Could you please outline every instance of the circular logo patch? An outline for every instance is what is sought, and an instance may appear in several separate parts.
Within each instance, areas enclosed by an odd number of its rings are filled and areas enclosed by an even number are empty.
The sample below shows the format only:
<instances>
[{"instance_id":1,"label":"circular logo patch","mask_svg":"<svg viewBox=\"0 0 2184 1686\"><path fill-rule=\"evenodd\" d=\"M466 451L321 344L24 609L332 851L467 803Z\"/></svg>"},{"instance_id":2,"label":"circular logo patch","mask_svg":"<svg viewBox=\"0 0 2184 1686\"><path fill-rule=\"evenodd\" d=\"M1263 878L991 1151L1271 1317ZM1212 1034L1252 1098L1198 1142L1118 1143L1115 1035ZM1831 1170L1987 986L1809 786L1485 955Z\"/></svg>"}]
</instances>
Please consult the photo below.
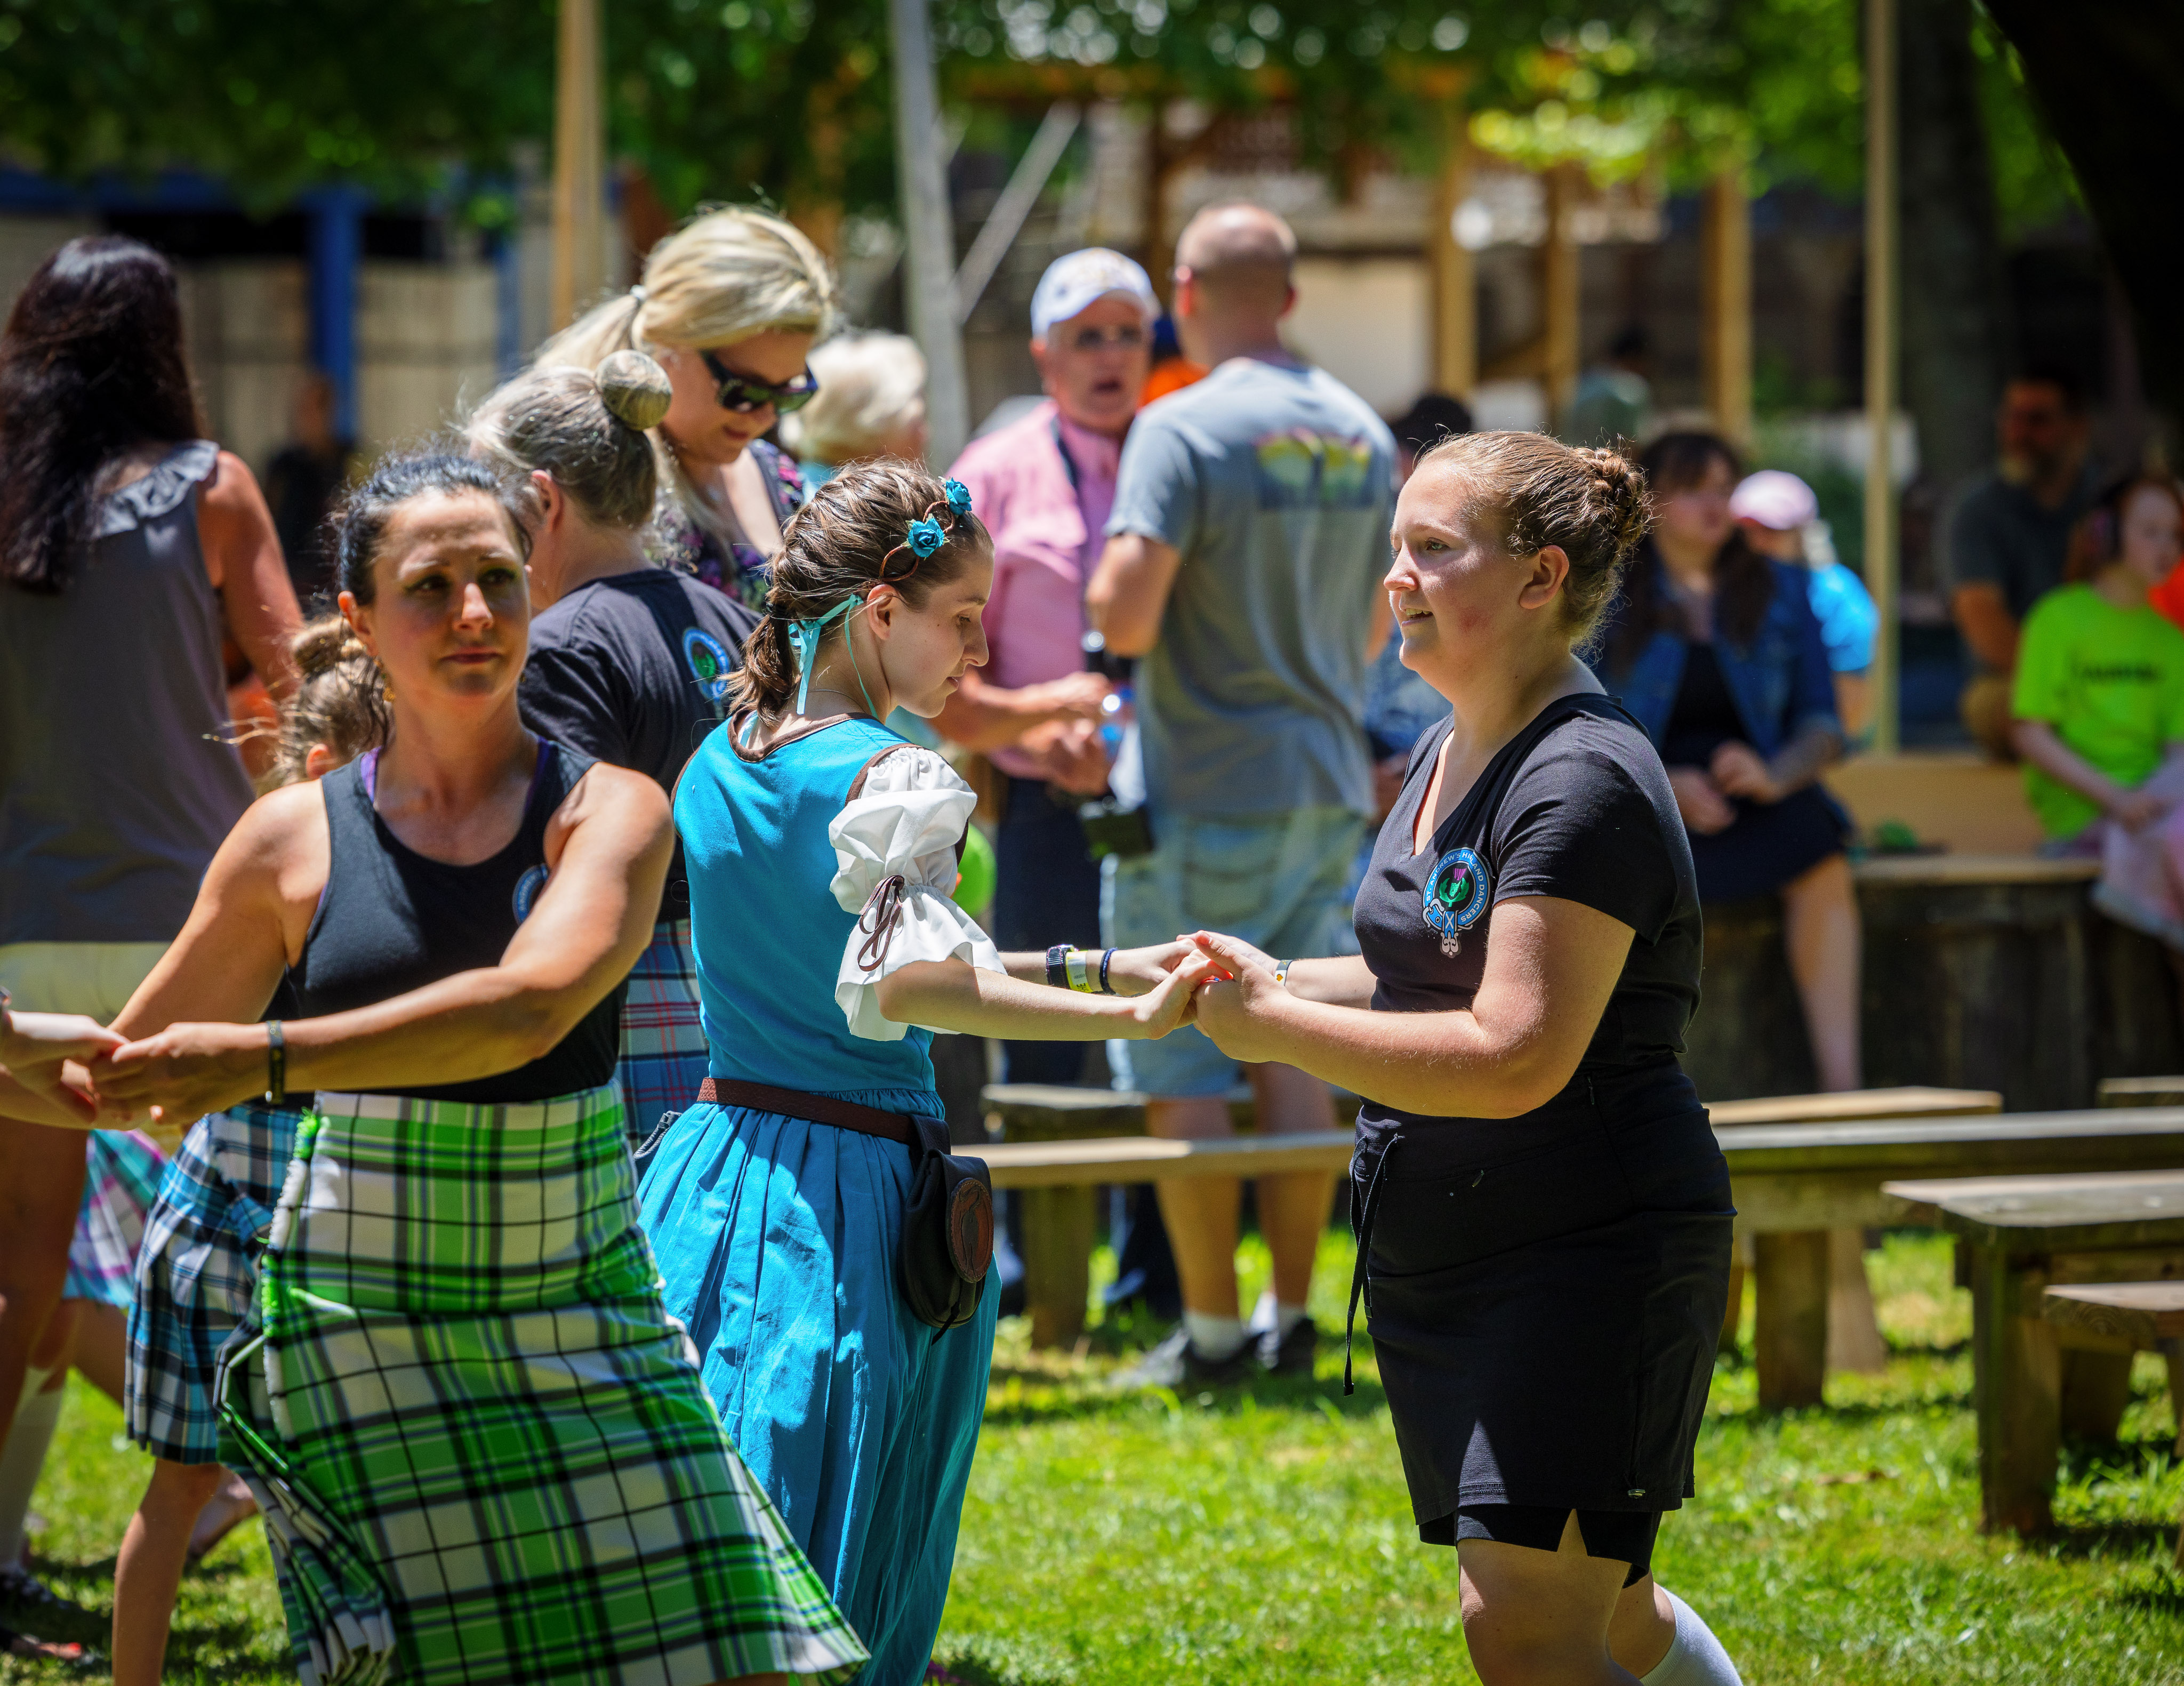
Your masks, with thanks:
<instances>
[{"instance_id":1,"label":"circular logo patch","mask_svg":"<svg viewBox=\"0 0 2184 1686\"><path fill-rule=\"evenodd\" d=\"M542 863L527 870L518 880L512 898L513 910L519 924L526 920L538 896L549 880L549 869Z\"/></svg>"},{"instance_id":2,"label":"circular logo patch","mask_svg":"<svg viewBox=\"0 0 2184 1686\"><path fill-rule=\"evenodd\" d=\"M1424 888L1423 913L1425 922L1448 940L1476 924L1489 905L1490 887L1485 865L1474 849L1465 846L1446 852L1437 862Z\"/></svg>"},{"instance_id":3,"label":"circular logo patch","mask_svg":"<svg viewBox=\"0 0 2184 1686\"><path fill-rule=\"evenodd\" d=\"M694 626L683 632L682 644L683 655L702 692L710 700L718 702L727 695L734 665L727 649L719 640L701 628Z\"/></svg>"}]
</instances>

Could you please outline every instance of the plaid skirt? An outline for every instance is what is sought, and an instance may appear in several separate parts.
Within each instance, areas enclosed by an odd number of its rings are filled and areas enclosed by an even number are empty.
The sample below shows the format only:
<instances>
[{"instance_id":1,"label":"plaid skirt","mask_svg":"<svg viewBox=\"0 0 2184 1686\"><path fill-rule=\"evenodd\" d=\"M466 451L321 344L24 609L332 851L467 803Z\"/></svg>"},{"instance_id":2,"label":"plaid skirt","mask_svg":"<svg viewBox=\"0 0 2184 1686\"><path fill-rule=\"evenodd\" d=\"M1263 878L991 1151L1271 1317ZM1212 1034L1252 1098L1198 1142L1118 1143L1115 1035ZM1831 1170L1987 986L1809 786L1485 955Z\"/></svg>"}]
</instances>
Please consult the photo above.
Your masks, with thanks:
<instances>
[{"instance_id":1,"label":"plaid skirt","mask_svg":"<svg viewBox=\"0 0 2184 1686\"><path fill-rule=\"evenodd\" d=\"M129 1323L124 1410L129 1438L162 1459L194 1466L218 1461L218 1426L212 1387L221 1347L249 1316L256 1283L256 1261L293 1151L300 1112L248 1104L205 1116L191 1127L161 1186L145 1226Z\"/></svg>"},{"instance_id":2,"label":"plaid skirt","mask_svg":"<svg viewBox=\"0 0 2184 1686\"><path fill-rule=\"evenodd\" d=\"M304 1123L262 1258L256 1319L223 1357L220 1460L246 1474L266 1512L295 1658L306 1686L398 1679L406 1686L492 1686L534 1682L696 1686L773 1671L846 1681L866 1654L728 1439L703 1388L688 1335L663 1311L658 1270L636 1217L633 1177L615 1091L610 1087L536 1105L491 1106L323 1092Z\"/></svg>"},{"instance_id":3,"label":"plaid skirt","mask_svg":"<svg viewBox=\"0 0 2184 1686\"><path fill-rule=\"evenodd\" d=\"M148 1214L154 1204L168 1161L149 1138L133 1132L89 1132L86 1148L86 1177L76 1228L71 1241L63 1298L91 1300L125 1310L130 1306L135 1267L145 1238Z\"/></svg>"},{"instance_id":4,"label":"plaid skirt","mask_svg":"<svg viewBox=\"0 0 2184 1686\"><path fill-rule=\"evenodd\" d=\"M686 918L660 921L650 942L627 977L621 1021L621 1042L616 1080L624 1100L626 1127L633 1147L649 1137L664 1114L679 1113L693 1105L709 1069L709 1049L702 1027L690 921Z\"/></svg>"}]
</instances>

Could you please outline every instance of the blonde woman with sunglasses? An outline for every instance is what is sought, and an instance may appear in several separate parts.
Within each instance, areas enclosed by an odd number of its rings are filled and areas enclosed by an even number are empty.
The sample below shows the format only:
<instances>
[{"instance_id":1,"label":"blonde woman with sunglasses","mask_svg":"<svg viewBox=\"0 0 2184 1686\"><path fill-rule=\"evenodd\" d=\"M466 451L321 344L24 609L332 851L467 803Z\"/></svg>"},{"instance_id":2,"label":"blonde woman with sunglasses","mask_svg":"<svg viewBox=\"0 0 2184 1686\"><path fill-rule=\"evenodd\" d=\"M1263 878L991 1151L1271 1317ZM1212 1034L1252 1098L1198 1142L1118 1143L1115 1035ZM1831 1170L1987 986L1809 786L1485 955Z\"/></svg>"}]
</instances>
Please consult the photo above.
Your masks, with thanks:
<instances>
[{"instance_id":1,"label":"blonde woman with sunglasses","mask_svg":"<svg viewBox=\"0 0 2184 1686\"><path fill-rule=\"evenodd\" d=\"M638 286L597 307L540 349L538 366L571 365L593 370L616 352L635 348L651 354L670 376L673 403L651 434L660 456L661 492L646 548L655 561L691 574L763 612L767 586L765 568L783 549L783 529L805 495L793 459L762 437L783 417L804 407L818 391L806 359L814 344L833 330L837 313L834 280L817 248L788 223L754 210L731 208L699 216L652 249Z\"/></svg>"}]
</instances>

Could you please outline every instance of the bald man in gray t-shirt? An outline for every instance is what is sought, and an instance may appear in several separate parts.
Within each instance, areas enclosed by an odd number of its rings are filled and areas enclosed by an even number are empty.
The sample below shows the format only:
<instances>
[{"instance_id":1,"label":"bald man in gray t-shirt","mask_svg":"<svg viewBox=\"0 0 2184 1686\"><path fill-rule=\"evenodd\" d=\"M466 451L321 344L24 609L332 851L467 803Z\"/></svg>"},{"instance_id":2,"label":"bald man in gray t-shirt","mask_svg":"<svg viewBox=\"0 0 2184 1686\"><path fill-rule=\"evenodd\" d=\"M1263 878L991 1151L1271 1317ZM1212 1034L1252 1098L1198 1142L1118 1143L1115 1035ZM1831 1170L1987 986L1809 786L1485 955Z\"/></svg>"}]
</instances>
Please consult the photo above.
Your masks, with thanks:
<instances>
[{"instance_id":1,"label":"bald man in gray t-shirt","mask_svg":"<svg viewBox=\"0 0 2184 1686\"><path fill-rule=\"evenodd\" d=\"M1281 346L1278 325L1293 303L1294 237L1278 217L1252 206L1223 206L1201 212L1178 241L1174 310L1185 350L1212 372L1140 412L1125 443L1106 545L1087 593L1087 609L1112 652L1141 657L1136 692L1154 848L1150 854L1106 862L1104 940L1118 947L1162 942L1201 926L1241 937L1280 959L1353 951L1346 893L1371 804L1370 764L1361 725L1366 668L1389 632L1384 575L1394 498L1394 439L1370 407L1324 371L1301 364ZM1236 1379L1254 1360L1281 1373L1309 1373L1317 1335L1303 1312L1332 1179L1312 1171L1261 1179L1257 1209L1273 1259L1273 1286L1245 1328L1233 1270L1241 1189L1228 1179L1171 1179L1158 1184L1186 1306L1184 1327L1139 1367L1145 1383ZM1156 1042L1112 1045L1119 1084L1147 1091L1150 1132L1178 1139L1225 1135L1238 1067L1199 1031L1186 1027ZM1334 1127L1326 1086L1291 1067L1250 1067L1262 1130L1287 1132Z\"/></svg>"}]
</instances>

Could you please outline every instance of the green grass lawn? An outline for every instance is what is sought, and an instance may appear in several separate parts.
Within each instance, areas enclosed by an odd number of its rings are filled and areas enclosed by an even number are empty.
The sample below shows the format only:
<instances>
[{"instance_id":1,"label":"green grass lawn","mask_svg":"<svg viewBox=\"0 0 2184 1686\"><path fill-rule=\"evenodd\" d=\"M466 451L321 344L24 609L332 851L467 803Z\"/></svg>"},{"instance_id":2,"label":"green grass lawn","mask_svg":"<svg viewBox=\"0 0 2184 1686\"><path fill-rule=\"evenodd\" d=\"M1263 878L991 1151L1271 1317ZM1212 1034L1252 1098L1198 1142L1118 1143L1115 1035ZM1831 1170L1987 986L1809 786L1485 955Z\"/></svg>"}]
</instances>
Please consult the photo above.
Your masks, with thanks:
<instances>
[{"instance_id":1,"label":"green grass lawn","mask_svg":"<svg viewBox=\"0 0 2184 1686\"><path fill-rule=\"evenodd\" d=\"M1033 1355L1021 1324L1005 1326L939 1655L959 1676L983 1685L1471 1682L1457 1620L1454 1554L1417 1544L1378 1379L1363 1343L1357 1394L1342 1396L1339 1348L1324 1350L1316 1381L1195 1396L1116 1396L1106 1380L1121 1360L1160 1331L1108 1324L1072 1355ZM1750 1368L1725 1363L1717 1372L1700 1451L1700 1499L1667 1522L1656 1561L1660 1577L1704 1611L1752 1685L2086 1682L2086 1686L2184 1686L2184 1583L2169 1566L2184 1494L2161 1366L2142 1356L2119 1450L2070 1449L2057 1500L2058 1538L2035 1546L1978 1533L1967 1297L1951 1288L1946 1242L1894 1236L1873 1264L1893 1359L1886 1376L1831 1379L1826 1409L1769 1416L1755 1411ZM51 1525L36 1544L53 1584L99 1610L110 1600L113 1549L147 1472L141 1455L115 1445L119 1415L104 1399L77 1390L37 1505ZM169 1678L231 1684L288 1679L277 1600L259 1531L244 1528L186 1584ZM1314 1309L1323 1327L1338 1327L1351 1258L1347 1233L1329 1238ZM87 1671L0 1660L0 1682L84 1679ZM1251 1243L1244 1258L1255 1289L1266 1260Z\"/></svg>"}]
</instances>

